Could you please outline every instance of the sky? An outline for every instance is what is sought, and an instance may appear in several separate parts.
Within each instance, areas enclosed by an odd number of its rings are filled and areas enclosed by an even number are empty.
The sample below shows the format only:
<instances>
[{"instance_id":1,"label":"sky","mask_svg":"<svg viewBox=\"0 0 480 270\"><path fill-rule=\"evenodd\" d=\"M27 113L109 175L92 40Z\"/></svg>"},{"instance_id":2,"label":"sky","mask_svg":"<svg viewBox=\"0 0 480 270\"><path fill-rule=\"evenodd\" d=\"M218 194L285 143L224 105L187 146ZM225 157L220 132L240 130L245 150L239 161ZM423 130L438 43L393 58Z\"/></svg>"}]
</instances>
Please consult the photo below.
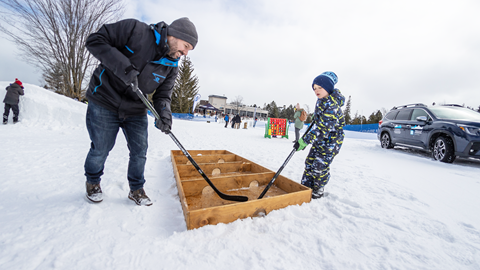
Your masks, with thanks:
<instances>
[{"instance_id":1,"label":"sky","mask_svg":"<svg viewBox=\"0 0 480 270\"><path fill-rule=\"evenodd\" d=\"M199 37L197 47L189 53L199 80L199 92L205 101L209 95L226 95L228 103L240 96L246 105L263 105L274 101L280 106L299 103L303 107L308 106L312 112L316 99L311 88L312 80L324 71L334 71L339 79L337 86L347 99L351 96L352 114L358 113L367 117L373 112L384 109L388 111L392 106L414 103L454 103L476 108L480 107L480 27L480 2L473 0L445 1L423 0L385 1L375 0L307 1L267 0L253 1L189 0L167 1L143 1L125 0L126 8L123 18L136 18L149 24L163 21L170 23L179 17L188 17L196 26ZM0 80L8 81L17 78L38 85L42 74L20 60L14 45L2 38L0 46Z\"/></svg>"},{"instance_id":2,"label":"sky","mask_svg":"<svg viewBox=\"0 0 480 270\"><path fill-rule=\"evenodd\" d=\"M138 206L126 197L129 191L127 178L128 146L121 130L107 160L101 182L104 199L100 204L89 203L85 197L84 161L91 144L84 121L88 105L25 82L25 95L20 98L20 122L14 125L11 113L7 125L0 125L0 269L30 270L35 269L199 269L259 269L353 269L423 269L428 270L447 269L480 270L480 216L477 209L480 204L480 160L458 158L451 164L434 161L429 153L401 148L382 149L375 133L346 132L342 148L330 166L331 177L325 188L326 195L320 199L267 212L267 216L239 219L227 224L206 225L197 229L187 230L170 151L179 149L171 139L153 126L154 118L149 116L147 161L145 167L145 191L153 203L152 207ZM198 117L191 121L173 118L172 132L187 150L226 150L274 172L278 170L292 150L293 124L289 130L289 138L264 138L264 122L259 121L254 129L251 120L247 120L247 129L224 128L224 124L211 118ZM300 184L310 146L306 150L295 152L280 175ZM235 209L251 208L251 203L266 209L276 203L251 200L234 205ZM234 190L225 190L219 179L213 179L211 170L198 161L206 174L217 186L221 192L233 195ZM199 180L195 186L201 189L209 185L198 174ZM259 194L262 189L254 189L241 187L249 195ZM8 81L0 81L0 96L4 96ZM211 204L209 198L201 197L202 203Z\"/></svg>"}]
</instances>

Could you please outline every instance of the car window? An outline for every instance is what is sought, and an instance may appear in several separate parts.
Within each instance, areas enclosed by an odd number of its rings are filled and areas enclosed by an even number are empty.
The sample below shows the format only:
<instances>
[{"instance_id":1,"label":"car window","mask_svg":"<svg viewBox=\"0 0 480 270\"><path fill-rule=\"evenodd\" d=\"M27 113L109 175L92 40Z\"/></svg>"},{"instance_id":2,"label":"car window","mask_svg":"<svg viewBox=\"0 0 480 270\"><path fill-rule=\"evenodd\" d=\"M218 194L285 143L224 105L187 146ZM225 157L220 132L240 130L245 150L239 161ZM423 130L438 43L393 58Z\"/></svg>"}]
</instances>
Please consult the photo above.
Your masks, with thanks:
<instances>
[{"instance_id":1,"label":"car window","mask_svg":"<svg viewBox=\"0 0 480 270\"><path fill-rule=\"evenodd\" d=\"M426 116L428 120L430 118L428 114L425 110L421 109L414 109L411 117L410 120L416 121L417 117L422 116Z\"/></svg>"},{"instance_id":2,"label":"car window","mask_svg":"<svg viewBox=\"0 0 480 270\"><path fill-rule=\"evenodd\" d=\"M398 114L395 120L410 120L410 115L412 111L412 109L404 109L406 110L401 110Z\"/></svg>"},{"instance_id":3,"label":"car window","mask_svg":"<svg viewBox=\"0 0 480 270\"><path fill-rule=\"evenodd\" d=\"M466 108L456 107L443 107L437 106L439 107L433 107L429 108L437 118L443 119L458 120L480 121L480 113Z\"/></svg>"},{"instance_id":4,"label":"car window","mask_svg":"<svg viewBox=\"0 0 480 270\"><path fill-rule=\"evenodd\" d=\"M386 119L391 120L395 120L396 117L399 111L395 110L396 111L392 111L388 113L387 114L385 117Z\"/></svg>"}]
</instances>

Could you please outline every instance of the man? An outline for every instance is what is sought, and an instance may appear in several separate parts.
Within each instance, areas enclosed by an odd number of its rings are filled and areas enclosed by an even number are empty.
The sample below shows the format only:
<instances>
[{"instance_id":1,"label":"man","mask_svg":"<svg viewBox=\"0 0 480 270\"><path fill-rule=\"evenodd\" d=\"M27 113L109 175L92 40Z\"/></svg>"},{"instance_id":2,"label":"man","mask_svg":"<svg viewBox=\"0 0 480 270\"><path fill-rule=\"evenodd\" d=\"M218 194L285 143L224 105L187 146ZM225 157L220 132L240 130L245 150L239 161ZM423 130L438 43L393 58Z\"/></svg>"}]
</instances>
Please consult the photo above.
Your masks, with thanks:
<instances>
[{"instance_id":1,"label":"man","mask_svg":"<svg viewBox=\"0 0 480 270\"><path fill-rule=\"evenodd\" d=\"M17 123L18 122L19 112L19 97L20 95L24 95L24 88L22 82L16 78L14 83L13 83L6 87L6 93L5 97L3 101L5 104L3 118L3 124L7 124L9 115L10 109L12 110L14 115L13 118L13 123Z\"/></svg>"},{"instance_id":2,"label":"man","mask_svg":"<svg viewBox=\"0 0 480 270\"><path fill-rule=\"evenodd\" d=\"M90 201L98 203L103 200L103 195L100 185L106 159L114 144L120 127L125 135L130 153L127 176L129 183L130 191L127 197L139 205L152 205L151 201L144 191L144 175L147 147L147 109L132 88L132 82L138 82L138 87L145 94L150 94L154 92L153 103L156 110L160 115L160 119L155 119L155 126L167 135L171 131L172 119L170 106L172 90L178 71L178 62L179 58L195 48L198 38L195 26L188 18L181 18L174 21L169 25L164 22L149 25L133 19L124 20L111 24L105 24L97 32L90 35L85 43L90 53L101 62L92 75L87 93L88 103L86 123L91 141L91 147L85 162L86 190L86 196Z\"/></svg>"}]
</instances>

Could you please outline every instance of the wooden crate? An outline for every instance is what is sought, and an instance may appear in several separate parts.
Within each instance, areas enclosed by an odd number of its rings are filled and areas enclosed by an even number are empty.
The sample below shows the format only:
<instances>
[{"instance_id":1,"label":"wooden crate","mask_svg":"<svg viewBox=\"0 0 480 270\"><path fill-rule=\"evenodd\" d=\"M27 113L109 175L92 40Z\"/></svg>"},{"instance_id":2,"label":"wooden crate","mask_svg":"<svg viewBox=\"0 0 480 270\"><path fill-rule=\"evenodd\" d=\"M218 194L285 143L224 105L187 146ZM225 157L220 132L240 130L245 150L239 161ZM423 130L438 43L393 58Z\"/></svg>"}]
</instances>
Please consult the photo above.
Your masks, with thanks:
<instances>
[{"instance_id":1,"label":"wooden crate","mask_svg":"<svg viewBox=\"0 0 480 270\"><path fill-rule=\"evenodd\" d=\"M188 230L193 229L209 224L228 223L242 218L263 216L274 210L280 209L290 205L302 204L311 200L311 189L280 175L262 199L257 199L268 183L276 173L244 158L225 150L188 150L189 153L215 186L224 194L249 196L248 202L238 202L223 200L217 195L180 150L171 150L171 157L178 190Z\"/></svg>"}]
</instances>

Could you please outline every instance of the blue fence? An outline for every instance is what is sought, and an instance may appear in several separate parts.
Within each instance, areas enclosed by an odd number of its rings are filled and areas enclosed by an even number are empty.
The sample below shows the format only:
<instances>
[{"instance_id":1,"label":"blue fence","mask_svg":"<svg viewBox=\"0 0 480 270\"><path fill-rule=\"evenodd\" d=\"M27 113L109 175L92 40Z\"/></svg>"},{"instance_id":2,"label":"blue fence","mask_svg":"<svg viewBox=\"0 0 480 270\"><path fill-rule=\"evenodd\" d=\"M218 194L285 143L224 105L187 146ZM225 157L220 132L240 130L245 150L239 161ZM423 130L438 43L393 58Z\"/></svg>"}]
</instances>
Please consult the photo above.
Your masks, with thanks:
<instances>
[{"instance_id":1,"label":"blue fence","mask_svg":"<svg viewBox=\"0 0 480 270\"><path fill-rule=\"evenodd\" d=\"M344 128L344 130L348 130L353 131L371 133L377 133L379 125L378 124L372 124L354 125L346 125Z\"/></svg>"},{"instance_id":2,"label":"blue fence","mask_svg":"<svg viewBox=\"0 0 480 270\"><path fill-rule=\"evenodd\" d=\"M188 120L192 120L194 117L194 115L193 114L181 113L172 113L172 116L176 118Z\"/></svg>"},{"instance_id":3,"label":"blue fence","mask_svg":"<svg viewBox=\"0 0 480 270\"><path fill-rule=\"evenodd\" d=\"M361 125L345 125L344 130L369 133L377 133L378 131L378 124L365 124ZM205 116L207 117L200 116L194 116L193 114L181 113L172 113L172 116L179 119L189 120L200 121L215 121L215 116ZM294 123L290 123L288 128L294 128ZM308 124L305 124L305 127L308 127ZM150 111L147 112L151 115Z\"/></svg>"}]
</instances>

